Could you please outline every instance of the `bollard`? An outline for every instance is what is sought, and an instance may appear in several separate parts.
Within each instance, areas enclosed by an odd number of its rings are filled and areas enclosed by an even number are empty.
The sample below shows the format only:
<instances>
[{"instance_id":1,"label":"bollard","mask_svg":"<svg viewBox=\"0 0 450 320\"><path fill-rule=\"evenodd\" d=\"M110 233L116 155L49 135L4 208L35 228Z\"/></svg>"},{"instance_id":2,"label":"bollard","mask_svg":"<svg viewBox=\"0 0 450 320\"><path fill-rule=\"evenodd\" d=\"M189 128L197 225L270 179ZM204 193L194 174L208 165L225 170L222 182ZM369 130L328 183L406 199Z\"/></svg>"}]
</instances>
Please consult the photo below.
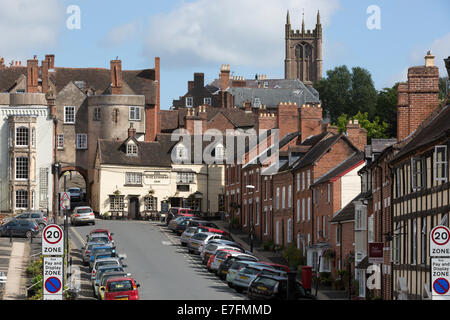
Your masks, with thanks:
<instances>
[{"instance_id":1,"label":"bollard","mask_svg":"<svg viewBox=\"0 0 450 320\"><path fill-rule=\"evenodd\" d=\"M12 232L13 231L9 230L10 242L11 244L12 242Z\"/></svg>"}]
</instances>

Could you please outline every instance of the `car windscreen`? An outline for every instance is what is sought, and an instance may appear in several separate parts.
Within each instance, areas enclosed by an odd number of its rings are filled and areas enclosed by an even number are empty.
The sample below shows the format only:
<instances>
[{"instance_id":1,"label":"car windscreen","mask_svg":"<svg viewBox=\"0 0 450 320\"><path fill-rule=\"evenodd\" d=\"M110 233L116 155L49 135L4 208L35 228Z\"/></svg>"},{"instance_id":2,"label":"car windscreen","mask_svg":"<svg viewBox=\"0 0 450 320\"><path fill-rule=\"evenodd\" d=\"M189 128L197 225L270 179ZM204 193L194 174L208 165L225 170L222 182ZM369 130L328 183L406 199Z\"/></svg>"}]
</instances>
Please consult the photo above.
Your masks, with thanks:
<instances>
[{"instance_id":1,"label":"car windscreen","mask_svg":"<svg viewBox=\"0 0 450 320\"><path fill-rule=\"evenodd\" d=\"M98 247L103 245L103 243L99 243L95 242L97 243L92 243L88 244L87 249L88 250L90 250L90 252L93 248Z\"/></svg>"},{"instance_id":2,"label":"car windscreen","mask_svg":"<svg viewBox=\"0 0 450 320\"><path fill-rule=\"evenodd\" d=\"M216 257L220 259L224 259L224 258L231 253L228 252L221 251L217 253L216 256Z\"/></svg>"},{"instance_id":3,"label":"car windscreen","mask_svg":"<svg viewBox=\"0 0 450 320\"><path fill-rule=\"evenodd\" d=\"M284 274L280 271L278 271L265 269L260 272L261 275L265 275L280 276Z\"/></svg>"},{"instance_id":4,"label":"car windscreen","mask_svg":"<svg viewBox=\"0 0 450 320\"><path fill-rule=\"evenodd\" d=\"M276 280L271 278L265 277L257 277L254 281L252 285L255 286L261 286L268 289L273 290L277 284L279 282Z\"/></svg>"},{"instance_id":5,"label":"car windscreen","mask_svg":"<svg viewBox=\"0 0 450 320\"><path fill-rule=\"evenodd\" d=\"M246 267L242 269L241 272L249 275L255 275L261 272L261 270L254 268L250 267Z\"/></svg>"},{"instance_id":6,"label":"car windscreen","mask_svg":"<svg viewBox=\"0 0 450 320\"><path fill-rule=\"evenodd\" d=\"M124 271L122 267L116 266L107 267L103 266L102 268L99 268L97 276L97 280L100 280L100 278L103 273L110 272L120 272Z\"/></svg>"},{"instance_id":7,"label":"car windscreen","mask_svg":"<svg viewBox=\"0 0 450 320\"><path fill-rule=\"evenodd\" d=\"M37 213L33 214L31 214L31 218L41 218L41 215Z\"/></svg>"},{"instance_id":8,"label":"car windscreen","mask_svg":"<svg viewBox=\"0 0 450 320\"><path fill-rule=\"evenodd\" d=\"M238 261L234 261L230 268L230 269L234 270L238 270L242 267L248 265L244 262Z\"/></svg>"},{"instance_id":9,"label":"car windscreen","mask_svg":"<svg viewBox=\"0 0 450 320\"><path fill-rule=\"evenodd\" d=\"M194 228L188 228L186 231L186 233L190 233L191 234L195 232L196 228L192 227Z\"/></svg>"},{"instance_id":10,"label":"car windscreen","mask_svg":"<svg viewBox=\"0 0 450 320\"><path fill-rule=\"evenodd\" d=\"M113 292L128 291L133 290L133 286L131 280L123 280L121 281L116 281L110 282L108 286L108 290L109 292Z\"/></svg>"},{"instance_id":11,"label":"car windscreen","mask_svg":"<svg viewBox=\"0 0 450 320\"><path fill-rule=\"evenodd\" d=\"M77 213L81 214L86 213L91 213L92 211L92 209L90 208L79 208L81 209L77 209Z\"/></svg>"},{"instance_id":12,"label":"car windscreen","mask_svg":"<svg viewBox=\"0 0 450 320\"><path fill-rule=\"evenodd\" d=\"M105 286L108 280L112 278L118 278L126 276L126 273L115 273L111 274L105 273L106 274L102 275L101 282L101 286Z\"/></svg>"},{"instance_id":13,"label":"car windscreen","mask_svg":"<svg viewBox=\"0 0 450 320\"><path fill-rule=\"evenodd\" d=\"M111 240L107 237L91 237L90 241L95 241L97 243L103 243L103 244L111 242L109 241Z\"/></svg>"},{"instance_id":14,"label":"car windscreen","mask_svg":"<svg viewBox=\"0 0 450 320\"><path fill-rule=\"evenodd\" d=\"M172 209L171 208L169 212L175 215L178 213L178 210L173 208Z\"/></svg>"},{"instance_id":15,"label":"car windscreen","mask_svg":"<svg viewBox=\"0 0 450 320\"><path fill-rule=\"evenodd\" d=\"M102 266L111 265L119 265L119 263L117 261L113 260L110 260L106 261L99 261L96 263L95 268L97 268L97 269Z\"/></svg>"},{"instance_id":16,"label":"car windscreen","mask_svg":"<svg viewBox=\"0 0 450 320\"><path fill-rule=\"evenodd\" d=\"M214 252L218 247L218 246L214 244L210 244L206 246L205 249L207 251Z\"/></svg>"},{"instance_id":17,"label":"car windscreen","mask_svg":"<svg viewBox=\"0 0 450 320\"><path fill-rule=\"evenodd\" d=\"M195 235L191 238L194 240L205 240L208 236L208 235L203 233L199 233Z\"/></svg>"},{"instance_id":18,"label":"car windscreen","mask_svg":"<svg viewBox=\"0 0 450 320\"><path fill-rule=\"evenodd\" d=\"M80 189L76 188L69 188L68 191L70 193L75 193L80 192Z\"/></svg>"}]
</instances>

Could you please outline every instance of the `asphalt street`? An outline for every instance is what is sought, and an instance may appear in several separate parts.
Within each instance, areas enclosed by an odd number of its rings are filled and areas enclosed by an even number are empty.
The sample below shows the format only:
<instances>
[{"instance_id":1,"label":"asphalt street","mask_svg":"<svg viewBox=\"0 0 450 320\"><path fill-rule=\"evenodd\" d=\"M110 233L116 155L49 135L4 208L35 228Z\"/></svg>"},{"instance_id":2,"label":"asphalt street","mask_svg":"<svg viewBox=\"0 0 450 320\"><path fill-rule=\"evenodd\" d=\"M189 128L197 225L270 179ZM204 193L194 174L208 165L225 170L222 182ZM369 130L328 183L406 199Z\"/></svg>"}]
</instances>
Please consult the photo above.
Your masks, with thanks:
<instances>
[{"instance_id":1,"label":"asphalt street","mask_svg":"<svg viewBox=\"0 0 450 320\"><path fill-rule=\"evenodd\" d=\"M241 300L246 299L245 295L237 293L214 275L208 272L201 262L199 256L194 256L188 253L186 248L182 247L179 242L179 237L157 222L139 221L114 221L97 220L95 226L70 226L70 236L72 243L78 248L70 248L76 252L82 247L82 243L91 230L101 228L109 229L113 233L113 237L117 246L117 252L127 256L124 262L127 266L126 271L132 274L140 285L139 292L141 300ZM82 286L87 289L87 282Z\"/></svg>"}]
</instances>

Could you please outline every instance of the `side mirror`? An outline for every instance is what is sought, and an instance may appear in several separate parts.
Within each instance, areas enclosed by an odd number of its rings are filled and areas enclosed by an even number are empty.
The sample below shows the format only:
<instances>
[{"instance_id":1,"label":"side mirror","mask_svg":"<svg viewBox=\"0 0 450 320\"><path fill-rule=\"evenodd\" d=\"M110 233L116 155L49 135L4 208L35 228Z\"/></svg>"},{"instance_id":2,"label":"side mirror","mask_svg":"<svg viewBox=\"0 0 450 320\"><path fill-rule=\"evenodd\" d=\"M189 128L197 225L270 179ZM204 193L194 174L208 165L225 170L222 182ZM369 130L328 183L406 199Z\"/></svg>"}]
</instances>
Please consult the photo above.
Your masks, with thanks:
<instances>
[{"instance_id":1,"label":"side mirror","mask_svg":"<svg viewBox=\"0 0 450 320\"><path fill-rule=\"evenodd\" d=\"M104 291L105 291L105 287L100 287L99 290Z\"/></svg>"},{"instance_id":2,"label":"side mirror","mask_svg":"<svg viewBox=\"0 0 450 320\"><path fill-rule=\"evenodd\" d=\"M126 264L122 264L122 267L125 268L128 266Z\"/></svg>"},{"instance_id":3,"label":"side mirror","mask_svg":"<svg viewBox=\"0 0 450 320\"><path fill-rule=\"evenodd\" d=\"M136 287L139 288L140 286L140 284L136 284Z\"/></svg>"},{"instance_id":4,"label":"side mirror","mask_svg":"<svg viewBox=\"0 0 450 320\"><path fill-rule=\"evenodd\" d=\"M114 233L110 233L111 236L114 236Z\"/></svg>"}]
</instances>

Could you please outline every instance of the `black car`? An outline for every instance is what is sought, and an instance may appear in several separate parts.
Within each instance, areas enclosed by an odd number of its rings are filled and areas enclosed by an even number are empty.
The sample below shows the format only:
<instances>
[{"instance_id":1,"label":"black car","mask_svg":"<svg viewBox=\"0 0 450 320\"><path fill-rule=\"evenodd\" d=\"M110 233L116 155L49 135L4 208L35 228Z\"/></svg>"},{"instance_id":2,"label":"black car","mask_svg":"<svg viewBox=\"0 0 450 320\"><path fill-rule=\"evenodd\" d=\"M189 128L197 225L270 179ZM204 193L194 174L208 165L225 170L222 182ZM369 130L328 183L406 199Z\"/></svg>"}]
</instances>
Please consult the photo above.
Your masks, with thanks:
<instances>
[{"instance_id":1,"label":"black car","mask_svg":"<svg viewBox=\"0 0 450 320\"><path fill-rule=\"evenodd\" d=\"M257 261L256 258L253 259L249 257L237 257L229 256L225 261L221 263L218 269L217 273L219 277L221 280L225 280L229 269L233 264L234 262L239 261Z\"/></svg>"},{"instance_id":2,"label":"black car","mask_svg":"<svg viewBox=\"0 0 450 320\"><path fill-rule=\"evenodd\" d=\"M13 218L16 219L22 219L20 220L27 219L31 219L35 221L38 225L39 228L42 229L46 227L48 223L48 219L45 213L41 211L29 211L31 212L26 212L18 215Z\"/></svg>"},{"instance_id":3,"label":"black car","mask_svg":"<svg viewBox=\"0 0 450 320\"><path fill-rule=\"evenodd\" d=\"M258 275L250 284L248 288L248 295L249 299L254 300L287 300L287 278L278 276L266 275ZM297 300L315 300L316 297L308 293L302 285L300 281L296 280L295 296L294 299Z\"/></svg>"},{"instance_id":4,"label":"black car","mask_svg":"<svg viewBox=\"0 0 450 320\"><path fill-rule=\"evenodd\" d=\"M0 226L0 236L20 236L28 238L34 237L39 234L39 227L35 221L30 219L31 220L19 219L13 219Z\"/></svg>"}]
</instances>

